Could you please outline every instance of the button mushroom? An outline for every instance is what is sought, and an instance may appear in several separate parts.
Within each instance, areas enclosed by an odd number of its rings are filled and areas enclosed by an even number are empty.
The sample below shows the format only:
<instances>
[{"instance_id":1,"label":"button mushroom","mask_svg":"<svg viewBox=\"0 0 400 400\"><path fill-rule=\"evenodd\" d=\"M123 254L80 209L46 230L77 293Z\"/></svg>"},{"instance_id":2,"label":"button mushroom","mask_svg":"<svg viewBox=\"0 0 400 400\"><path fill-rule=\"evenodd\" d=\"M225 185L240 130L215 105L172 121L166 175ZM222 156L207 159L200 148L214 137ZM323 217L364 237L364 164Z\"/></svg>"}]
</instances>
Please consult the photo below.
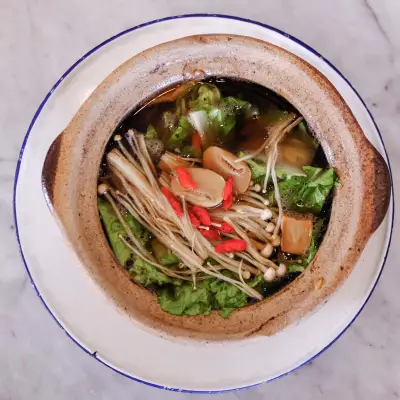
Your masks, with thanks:
<instances>
[{"instance_id":1,"label":"button mushroom","mask_svg":"<svg viewBox=\"0 0 400 400\"><path fill-rule=\"evenodd\" d=\"M312 235L313 221L311 216L307 216L291 214L292 215L284 215L282 221L281 248L284 252L301 255L306 252L310 245Z\"/></svg>"},{"instance_id":2,"label":"button mushroom","mask_svg":"<svg viewBox=\"0 0 400 400\"><path fill-rule=\"evenodd\" d=\"M223 191L225 184L225 182L223 178L215 172L204 168L187 168L187 170L190 174L193 181L197 186L193 189L186 189L181 185L176 177L173 178L171 182L171 192L177 196L182 196L189 202L195 205L198 205L207 208L211 208L221 204L223 197Z\"/></svg>"},{"instance_id":3,"label":"button mushroom","mask_svg":"<svg viewBox=\"0 0 400 400\"><path fill-rule=\"evenodd\" d=\"M249 187L251 179L251 172L248 166L245 162L235 162L237 156L221 148L213 146L204 151L203 162L204 167L216 172L226 179L231 175L233 178L233 187L235 192L240 193L244 193Z\"/></svg>"},{"instance_id":4,"label":"button mushroom","mask_svg":"<svg viewBox=\"0 0 400 400\"><path fill-rule=\"evenodd\" d=\"M161 170L166 172L169 173L176 169L178 167L182 167L187 168L191 166L191 163L183 158L172 153L167 151L161 157L160 162L159 160L158 166Z\"/></svg>"}]
</instances>

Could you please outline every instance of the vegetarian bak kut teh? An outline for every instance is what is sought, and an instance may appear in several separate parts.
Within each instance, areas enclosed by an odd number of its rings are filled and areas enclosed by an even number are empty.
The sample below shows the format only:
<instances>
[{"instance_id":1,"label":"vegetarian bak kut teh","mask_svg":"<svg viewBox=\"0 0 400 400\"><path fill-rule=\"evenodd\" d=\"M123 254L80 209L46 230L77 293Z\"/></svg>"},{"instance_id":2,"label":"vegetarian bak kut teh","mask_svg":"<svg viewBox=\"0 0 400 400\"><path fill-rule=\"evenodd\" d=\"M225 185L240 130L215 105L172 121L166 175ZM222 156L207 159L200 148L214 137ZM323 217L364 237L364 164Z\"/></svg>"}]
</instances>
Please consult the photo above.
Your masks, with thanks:
<instances>
[{"instance_id":1,"label":"vegetarian bak kut teh","mask_svg":"<svg viewBox=\"0 0 400 400\"><path fill-rule=\"evenodd\" d=\"M234 310L261 300L277 292L304 271L314 258L329 222L333 188L338 183L334 170L328 164L321 146L309 130L306 122L296 109L276 94L256 84L216 78L198 82L186 82L162 94L128 116L115 131L106 149L99 175L98 206L103 228L116 258L135 283L155 292L161 309L173 315L208 315L215 311L227 318Z\"/></svg>"}]
</instances>

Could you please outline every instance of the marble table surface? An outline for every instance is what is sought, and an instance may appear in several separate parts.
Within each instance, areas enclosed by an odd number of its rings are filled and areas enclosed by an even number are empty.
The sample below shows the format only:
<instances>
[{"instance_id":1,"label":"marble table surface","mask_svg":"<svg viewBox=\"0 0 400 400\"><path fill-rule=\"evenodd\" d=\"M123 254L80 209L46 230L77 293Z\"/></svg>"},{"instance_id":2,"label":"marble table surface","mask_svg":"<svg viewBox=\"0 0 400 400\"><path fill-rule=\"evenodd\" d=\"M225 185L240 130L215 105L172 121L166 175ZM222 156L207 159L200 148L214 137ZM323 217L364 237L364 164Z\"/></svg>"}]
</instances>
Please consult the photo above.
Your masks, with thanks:
<instances>
[{"instance_id":1,"label":"marble table surface","mask_svg":"<svg viewBox=\"0 0 400 400\"><path fill-rule=\"evenodd\" d=\"M22 140L35 111L49 89L63 72L78 58L104 39L122 30L146 21L175 14L202 12L231 14L264 22L294 35L313 47L336 65L352 83L369 106L380 128L391 159L395 188L400 188L400 0L247 0L149 0L141 2L130 0L103 1L99 0L0 0L0 285L0 400L95 399L187 399L201 396L160 391L132 381L119 375L92 359L76 346L55 323L42 305L29 282L18 251L12 212L12 196L14 172ZM400 268L396 260L400 260L400 232L396 228L397 216L391 250L380 283L361 315L342 337L322 355L298 371L280 380L249 390L221 395L224 400L243 399L339 399L396 399L400 397Z\"/></svg>"}]
</instances>

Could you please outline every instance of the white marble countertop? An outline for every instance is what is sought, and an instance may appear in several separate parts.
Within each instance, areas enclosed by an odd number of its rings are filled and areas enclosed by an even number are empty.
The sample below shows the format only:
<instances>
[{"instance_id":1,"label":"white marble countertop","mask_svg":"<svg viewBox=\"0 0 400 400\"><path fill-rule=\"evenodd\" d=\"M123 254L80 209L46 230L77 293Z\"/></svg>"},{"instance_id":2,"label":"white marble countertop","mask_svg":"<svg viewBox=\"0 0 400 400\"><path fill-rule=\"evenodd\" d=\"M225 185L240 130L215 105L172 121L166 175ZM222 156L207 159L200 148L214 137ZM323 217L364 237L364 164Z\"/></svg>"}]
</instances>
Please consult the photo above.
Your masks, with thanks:
<instances>
[{"instance_id":1,"label":"white marble countertop","mask_svg":"<svg viewBox=\"0 0 400 400\"><path fill-rule=\"evenodd\" d=\"M15 238L12 211L13 177L21 143L33 115L48 90L65 70L82 55L104 39L122 30L146 21L175 14L202 12L231 14L264 22L281 29L301 39L321 53L343 72L363 97L378 123L391 160L395 187L400 187L400 0L284 0L278 1L256 0L249 1L229 0L150 0L141 3L130 0L103 1L99 0L0 0L0 133L1 137L0 160L0 400L93 399L188 399L190 395L165 392L136 383L115 373L94 360L77 347L55 323L42 305L31 286L19 255ZM326 399L400 399L400 306L399 295L400 269L398 265L400 232L395 229L390 252L382 278L371 299L358 319L338 341L322 355L301 369L280 380L250 390L222 395L224 399Z\"/></svg>"}]
</instances>

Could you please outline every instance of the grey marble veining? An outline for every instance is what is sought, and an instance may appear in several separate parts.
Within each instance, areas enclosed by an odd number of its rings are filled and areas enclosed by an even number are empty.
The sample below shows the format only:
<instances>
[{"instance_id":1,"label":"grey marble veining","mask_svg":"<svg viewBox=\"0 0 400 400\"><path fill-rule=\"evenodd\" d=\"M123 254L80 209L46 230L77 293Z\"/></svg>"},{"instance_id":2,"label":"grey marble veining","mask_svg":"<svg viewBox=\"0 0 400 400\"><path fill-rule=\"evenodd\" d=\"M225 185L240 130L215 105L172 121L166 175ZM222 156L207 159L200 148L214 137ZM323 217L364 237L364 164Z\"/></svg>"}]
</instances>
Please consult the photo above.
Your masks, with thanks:
<instances>
[{"instance_id":1,"label":"grey marble veining","mask_svg":"<svg viewBox=\"0 0 400 400\"><path fill-rule=\"evenodd\" d=\"M369 106L381 130L392 164L395 188L400 188L400 0L285 0L277 1L255 0L250 1L230 0L148 0L144 2L121 0L108 1L92 0L0 0L0 250L0 400L95 399L188 399L190 395L164 392L133 382L113 372L92 359L76 346L55 323L40 302L29 282L18 252L12 215L13 177L21 143L34 112L54 82L81 55L106 38L124 29L149 20L176 14L202 12L232 14L264 22L294 35L313 47L336 65L352 83ZM391 250L381 281L364 311L348 331L324 354L298 371L280 380L250 390L222 395L225 400L242 399L331 399L362 400L377 399L396 399L400 397L400 307L399 294L400 268L399 231L395 228Z\"/></svg>"}]
</instances>

